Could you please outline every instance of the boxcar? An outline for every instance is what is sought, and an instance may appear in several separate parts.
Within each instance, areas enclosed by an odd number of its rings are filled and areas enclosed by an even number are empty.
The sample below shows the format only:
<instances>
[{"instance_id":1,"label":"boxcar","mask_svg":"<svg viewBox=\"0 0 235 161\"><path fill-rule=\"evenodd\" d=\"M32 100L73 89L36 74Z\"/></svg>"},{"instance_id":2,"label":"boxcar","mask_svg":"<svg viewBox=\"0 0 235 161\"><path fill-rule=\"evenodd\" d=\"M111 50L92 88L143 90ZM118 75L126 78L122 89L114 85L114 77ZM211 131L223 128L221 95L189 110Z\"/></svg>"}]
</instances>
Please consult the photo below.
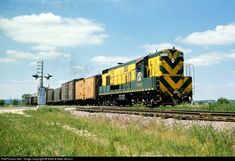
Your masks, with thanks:
<instances>
[{"instance_id":1,"label":"boxcar","mask_svg":"<svg viewBox=\"0 0 235 161\"><path fill-rule=\"evenodd\" d=\"M29 101L29 105L37 105L37 96L30 96Z\"/></svg>"},{"instance_id":2,"label":"boxcar","mask_svg":"<svg viewBox=\"0 0 235 161\"><path fill-rule=\"evenodd\" d=\"M68 82L64 83L63 83L61 87L61 98L62 102L64 102L68 101Z\"/></svg>"},{"instance_id":3,"label":"boxcar","mask_svg":"<svg viewBox=\"0 0 235 161\"><path fill-rule=\"evenodd\" d=\"M62 103L61 102L61 87L59 88L54 89L54 99L53 103L56 104Z\"/></svg>"},{"instance_id":4,"label":"boxcar","mask_svg":"<svg viewBox=\"0 0 235 161\"><path fill-rule=\"evenodd\" d=\"M85 98L86 100L91 99L96 99L98 96L98 90L100 85L101 79L101 75L95 75L97 76L93 76L85 79Z\"/></svg>"},{"instance_id":5,"label":"boxcar","mask_svg":"<svg viewBox=\"0 0 235 161\"><path fill-rule=\"evenodd\" d=\"M46 96L46 100L47 104L53 104L54 100L54 90L52 89L47 89Z\"/></svg>"},{"instance_id":6,"label":"boxcar","mask_svg":"<svg viewBox=\"0 0 235 161\"><path fill-rule=\"evenodd\" d=\"M76 82L83 79L83 78L79 79L74 79L70 81L66 84L68 84L68 95L67 93L68 97L68 102L73 103L75 102L75 94L76 96L75 88Z\"/></svg>"},{"instance_id":7,"label":"boxcar","mask_svg":"<svg viewBox=\"0 0 235 161\"><path fill-rule=\"evenodd\" d=\"M76 81L75 86L75 99L78 103L83 100L85 100L85 82L84 84L85 80L83 79L79 79L81 80Z\"/></svg>"}]
</instances>

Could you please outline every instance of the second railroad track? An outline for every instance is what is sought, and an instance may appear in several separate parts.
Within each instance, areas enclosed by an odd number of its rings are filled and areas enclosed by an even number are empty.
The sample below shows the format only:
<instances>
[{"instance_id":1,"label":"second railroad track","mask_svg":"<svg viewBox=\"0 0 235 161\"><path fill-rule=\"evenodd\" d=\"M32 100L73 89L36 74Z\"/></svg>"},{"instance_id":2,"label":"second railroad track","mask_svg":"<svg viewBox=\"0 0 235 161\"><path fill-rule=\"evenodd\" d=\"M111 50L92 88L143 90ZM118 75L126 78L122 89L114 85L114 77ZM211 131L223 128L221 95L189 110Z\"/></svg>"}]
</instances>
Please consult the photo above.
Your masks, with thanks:
<instances>
[{"instance_id":1,"label":"second railroad track","mask_svg":"<svg viewBox=\"0 0 235 161\"><path fill-rule=\"evenodd\" d=\"M152 117L171 118L182 120L197 120L214 121L218 121L235 122L235 112L218 112L204 111L200 111L180 110L169 110L149 109L138 109L122 107L108 107L86 106L82 106L75 109L78 111L90 112L95 113L110 113L127 114L138 115Z\"/></svg>"}]
</instances>

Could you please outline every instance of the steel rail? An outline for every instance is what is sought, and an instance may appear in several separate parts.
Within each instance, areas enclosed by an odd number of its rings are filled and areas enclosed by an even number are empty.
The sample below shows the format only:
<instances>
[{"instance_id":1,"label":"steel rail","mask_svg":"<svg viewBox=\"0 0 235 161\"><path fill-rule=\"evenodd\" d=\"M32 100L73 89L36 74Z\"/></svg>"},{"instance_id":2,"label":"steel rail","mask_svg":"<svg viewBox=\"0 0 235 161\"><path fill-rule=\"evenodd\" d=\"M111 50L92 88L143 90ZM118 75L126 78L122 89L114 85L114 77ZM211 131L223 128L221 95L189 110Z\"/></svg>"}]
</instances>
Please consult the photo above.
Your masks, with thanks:
<instances>
[{"instance_id":1,"label":"steel rail","mask_svg":"<svg viewBox=\"0 0 235 161\"><path fill-rule=\"evenodd\" d=\"M97 106L91 107L82 106L75 109L78 111L90 112L95 113L111 113L126 114L130 114L146 116L155 117L169 118L173 118L183 120L197 120L214 121L218 121L235 122L235 112L219 112L203 111L199 111L179 110L169 110L149 109L136 109L132 108L116 107L101 107Z\"/></svg>"}]
</instances>

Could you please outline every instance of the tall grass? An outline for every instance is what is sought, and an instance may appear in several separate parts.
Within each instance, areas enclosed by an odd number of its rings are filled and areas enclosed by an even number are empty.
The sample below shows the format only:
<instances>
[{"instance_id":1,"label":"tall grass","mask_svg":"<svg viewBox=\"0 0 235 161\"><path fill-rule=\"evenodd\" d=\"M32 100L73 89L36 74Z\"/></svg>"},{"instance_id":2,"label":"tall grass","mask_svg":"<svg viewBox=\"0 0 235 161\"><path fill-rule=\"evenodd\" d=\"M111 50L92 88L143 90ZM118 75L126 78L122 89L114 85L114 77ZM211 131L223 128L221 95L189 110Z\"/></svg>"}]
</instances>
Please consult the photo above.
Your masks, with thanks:
<instances>
[{"instance_id":1,"label":"tall grass","mask_svg":"<svg viewBox=\"0 0 235 161\"><path fill-rule=\"evenodd\" d=\"M176 125L172 128L165 127L162 123L155 123L150 126L143 126L136 122L126 122L120 119L109 119L101 117L77 117L73 116L68 112L62 110L56 109L43 108L36 111L26 111L27 115L9 114L0 114L0 156L234 156L234 137L235 131L216 131L211 127L204 128L196 126L186 130L180 125Z\"/></svg>"}]
</instances>

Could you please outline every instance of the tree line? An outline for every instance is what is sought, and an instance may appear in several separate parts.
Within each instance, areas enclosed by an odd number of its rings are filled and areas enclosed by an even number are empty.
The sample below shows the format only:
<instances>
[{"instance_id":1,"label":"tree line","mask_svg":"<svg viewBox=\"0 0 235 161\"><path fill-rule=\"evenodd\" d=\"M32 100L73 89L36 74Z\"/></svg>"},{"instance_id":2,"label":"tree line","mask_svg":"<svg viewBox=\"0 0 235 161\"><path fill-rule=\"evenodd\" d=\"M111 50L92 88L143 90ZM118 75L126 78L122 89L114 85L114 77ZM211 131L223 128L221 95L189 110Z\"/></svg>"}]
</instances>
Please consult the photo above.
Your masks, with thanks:
<instances>
[{"instance_id":1,"label":"tree line","mask_svg":"<svg viewBox=\"0 0 235 161\"><path fill-rule=\"evenodd\" d=\"M0 99L0 106L3 106L8 104L11 105L25 105L26 103L26 99L30 96L32 95L30 94L23 94L21 98L22 98L22 101L20 101L17 99L8 99L10 100L9 104L6 100L2 99Z\"/></svg>"}]
</instances>

